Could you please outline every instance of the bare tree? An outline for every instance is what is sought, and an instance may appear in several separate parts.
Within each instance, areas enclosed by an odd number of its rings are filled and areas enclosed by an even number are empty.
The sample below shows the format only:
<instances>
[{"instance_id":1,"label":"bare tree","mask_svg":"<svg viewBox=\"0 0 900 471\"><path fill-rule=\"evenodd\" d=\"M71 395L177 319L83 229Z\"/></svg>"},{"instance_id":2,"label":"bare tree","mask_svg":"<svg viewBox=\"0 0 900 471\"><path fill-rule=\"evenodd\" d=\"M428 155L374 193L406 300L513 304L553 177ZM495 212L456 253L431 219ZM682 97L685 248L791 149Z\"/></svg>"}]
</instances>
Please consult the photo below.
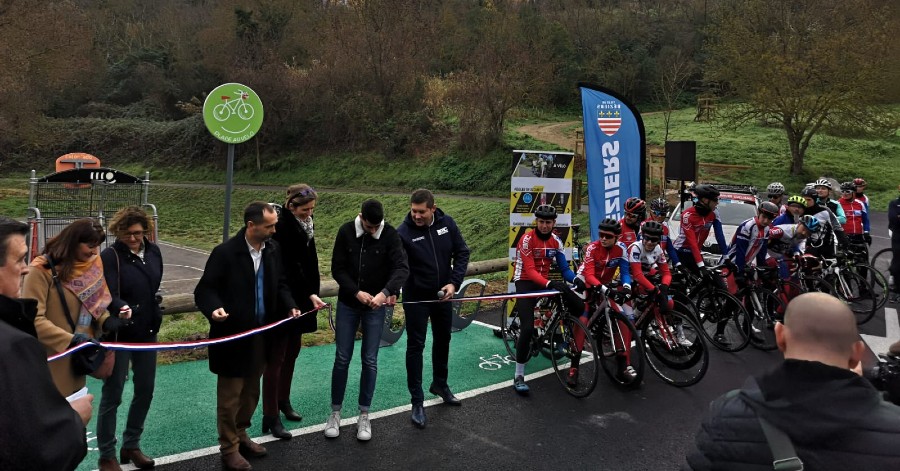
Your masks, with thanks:
<instances>
[{"instance_id":1,"label":"bare tree","mask_svg":"<svg viewBox=\"0 0 900 471\"><path fill-rule=\"evenodd\" d=\"M661 51L657 61L659 73L657 85L654 91L657 103L661 105L665 127L664 141L668 141L669 135L671 116L678 103L688 81L695 71L695 65L689 56L678 49L673 48L669 49L665 48Z\"/></svg>"}]
</instances>

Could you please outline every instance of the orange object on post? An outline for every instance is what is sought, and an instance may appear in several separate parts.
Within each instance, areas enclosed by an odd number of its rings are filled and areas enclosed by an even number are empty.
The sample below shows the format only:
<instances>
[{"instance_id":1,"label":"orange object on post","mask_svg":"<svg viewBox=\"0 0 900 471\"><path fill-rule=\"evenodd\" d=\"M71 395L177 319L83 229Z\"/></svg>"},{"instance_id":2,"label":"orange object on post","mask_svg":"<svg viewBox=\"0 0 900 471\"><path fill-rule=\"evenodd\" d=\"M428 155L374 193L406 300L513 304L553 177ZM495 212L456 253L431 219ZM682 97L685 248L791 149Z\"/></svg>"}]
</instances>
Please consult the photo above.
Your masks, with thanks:
<instances>
[{"instance_id":1,"label":"orange object on post","mask_svg":"<svg viewBox=\"0 0 900 471\"><path fill-rule=\"evenodd\" d=\"M55 171L58 172L74 169L83 168L98 168L102 165L100 159L95 156L85 153L71 153L60 156L56 160L55 167Z\"/></svg>"}]
</instances>

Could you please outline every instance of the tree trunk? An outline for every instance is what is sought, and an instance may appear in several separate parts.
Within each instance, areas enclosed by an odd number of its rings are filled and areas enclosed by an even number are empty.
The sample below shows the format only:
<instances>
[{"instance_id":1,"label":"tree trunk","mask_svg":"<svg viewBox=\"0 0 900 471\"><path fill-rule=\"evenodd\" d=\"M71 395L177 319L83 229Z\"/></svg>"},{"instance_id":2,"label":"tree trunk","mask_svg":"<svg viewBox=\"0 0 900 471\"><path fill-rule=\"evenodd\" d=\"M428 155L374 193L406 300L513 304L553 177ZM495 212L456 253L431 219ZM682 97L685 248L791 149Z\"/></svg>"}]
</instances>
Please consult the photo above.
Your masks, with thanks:
<instances>
[{"instance_id":1,"label":"tree trunk","mask_svg":"<svg viewBox=\"0 0 900 471\"><path fill-rule=\"evenodd\" d=\"M791 153L790 174L794 176L802 175L803 171L803 165L804 155L800 148L800 138L794 132L788 131L787 134Z\"/></svg>"}]
</instances>

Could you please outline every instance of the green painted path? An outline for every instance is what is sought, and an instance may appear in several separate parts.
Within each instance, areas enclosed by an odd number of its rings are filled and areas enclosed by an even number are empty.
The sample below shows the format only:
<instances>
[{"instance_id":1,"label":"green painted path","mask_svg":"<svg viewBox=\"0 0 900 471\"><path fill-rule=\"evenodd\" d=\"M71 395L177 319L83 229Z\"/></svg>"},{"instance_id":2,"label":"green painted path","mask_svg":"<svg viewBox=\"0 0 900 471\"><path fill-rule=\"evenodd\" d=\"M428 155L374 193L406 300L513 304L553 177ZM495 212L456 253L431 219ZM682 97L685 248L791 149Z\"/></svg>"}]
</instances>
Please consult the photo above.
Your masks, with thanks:
<instances>
[{"instance_id":1,"label":"green painted path","mask_svg":"<svg viewBox=\"0 0 900 471\"><path fill-rule=\"evenodd\" d=\"M217 446L215 411L216 376L209 372L206 360L158 367L155 394L145 426L141 447L150 457L160 457ZM502 341L494 336L490 328L474 323L469 328L453 334L450 355L450 384L456 394L501 383L511 384L515 363L510 361ZM302 422L283 422L288 428L304 428L324 424L330 412L330 383L335 347L331 344L303 349L298 359L291 394L293 405L304 418ZM378 380L372 406L372 413L409 405L405 367L406 340L404 335L396 345L380 348ZM94 417L88 426L89 452L79 470L96 469L99 456L96 444L96 415L100 404L101 381L89 377L88 388L95 395ZM358 340L351 365L344 405L344 418L356 416L360 368ZM118 413L117 435L120 443L128 405L131 401L132 385L128 383ZM540 354L529 363L527 372L531 373L551 368L550 361ZM425 352L424 388L430 383L430 360L431 338L429 334ZM252 437L261 436L261 404L257 410L249 431ZM426 401L435 398L426 391Z\"/></svg>"}]
</instances>

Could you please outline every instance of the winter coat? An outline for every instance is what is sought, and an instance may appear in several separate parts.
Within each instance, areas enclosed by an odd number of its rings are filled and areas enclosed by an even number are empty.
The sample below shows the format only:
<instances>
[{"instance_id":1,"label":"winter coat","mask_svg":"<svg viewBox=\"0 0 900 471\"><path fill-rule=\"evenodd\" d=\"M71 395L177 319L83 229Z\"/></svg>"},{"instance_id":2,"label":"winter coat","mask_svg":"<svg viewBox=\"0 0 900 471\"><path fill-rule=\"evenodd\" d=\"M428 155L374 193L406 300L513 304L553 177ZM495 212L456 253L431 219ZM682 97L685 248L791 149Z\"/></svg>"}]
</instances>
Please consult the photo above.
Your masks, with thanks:
<instances>
[{"instance_id":1,"label":"winter coat","mask_svg":"<svg viewBox=\"0 0 900 471\"><path fill-rule=\"evenodd\" d=\"M338 300L352 308L360 310L371 309L357 300L356 295L360 290L375 296L381 291L387 296L398 295L409 274L407 258L396 230L386 223L374 236L361 230L358 226L358 220L347 222L338 230L334 246L332 260L332 275L339 285Z\"/></svg>"},{"instance_id":2,"label":"winter coat","mask_svg":"<svg viewBox=\"0 0 900 471\"><path fill-rule=\"evenodd\" d=\"M288 210L284 208L276 225L276 232L273 237L279 244L286 280L293 298L302 312L307 312L314 308L309 296L314 294L318 295L320 291L320 275L316 250L315 238L310 239L297 220ZM315 314L307 314L299 319L285 325L285 328L297 329L302 333L308 333L317 331L317 322Z\"/></svg>"},{"instance_id":3,"label":"winter coat","mask_svg":"<svg viewBox=\"0 0 900 471\"><path fill-rule=\"evenodd\" d=\"M410 274L403 286L404 301L416 300L437 299L437 293L443 286L452 283L458 291L463 280L467 269L470 252L454 220L439 209L435 210L433 223L429 226L421 227L417 226L409 213L397 230L401 239L409 261Z\"/></svg>"},{"instance_id":4,"label":"winter coat","mask_svg":"<svg viewBox=\"0 0 900 471\"><path fill-rule=\"evenodd\" d=\"M133 253L124 242L117 241L101 253L104 269L104 277L114 299L128 305L132 310L131 325L121 327L115 334L115 340L121 342L152 342L158 333L162 320L162 312L156 298L161 283L163 272L163 264L160 248L145 238L144 243L144 260Z\"/></svg>"}]
</instances>

